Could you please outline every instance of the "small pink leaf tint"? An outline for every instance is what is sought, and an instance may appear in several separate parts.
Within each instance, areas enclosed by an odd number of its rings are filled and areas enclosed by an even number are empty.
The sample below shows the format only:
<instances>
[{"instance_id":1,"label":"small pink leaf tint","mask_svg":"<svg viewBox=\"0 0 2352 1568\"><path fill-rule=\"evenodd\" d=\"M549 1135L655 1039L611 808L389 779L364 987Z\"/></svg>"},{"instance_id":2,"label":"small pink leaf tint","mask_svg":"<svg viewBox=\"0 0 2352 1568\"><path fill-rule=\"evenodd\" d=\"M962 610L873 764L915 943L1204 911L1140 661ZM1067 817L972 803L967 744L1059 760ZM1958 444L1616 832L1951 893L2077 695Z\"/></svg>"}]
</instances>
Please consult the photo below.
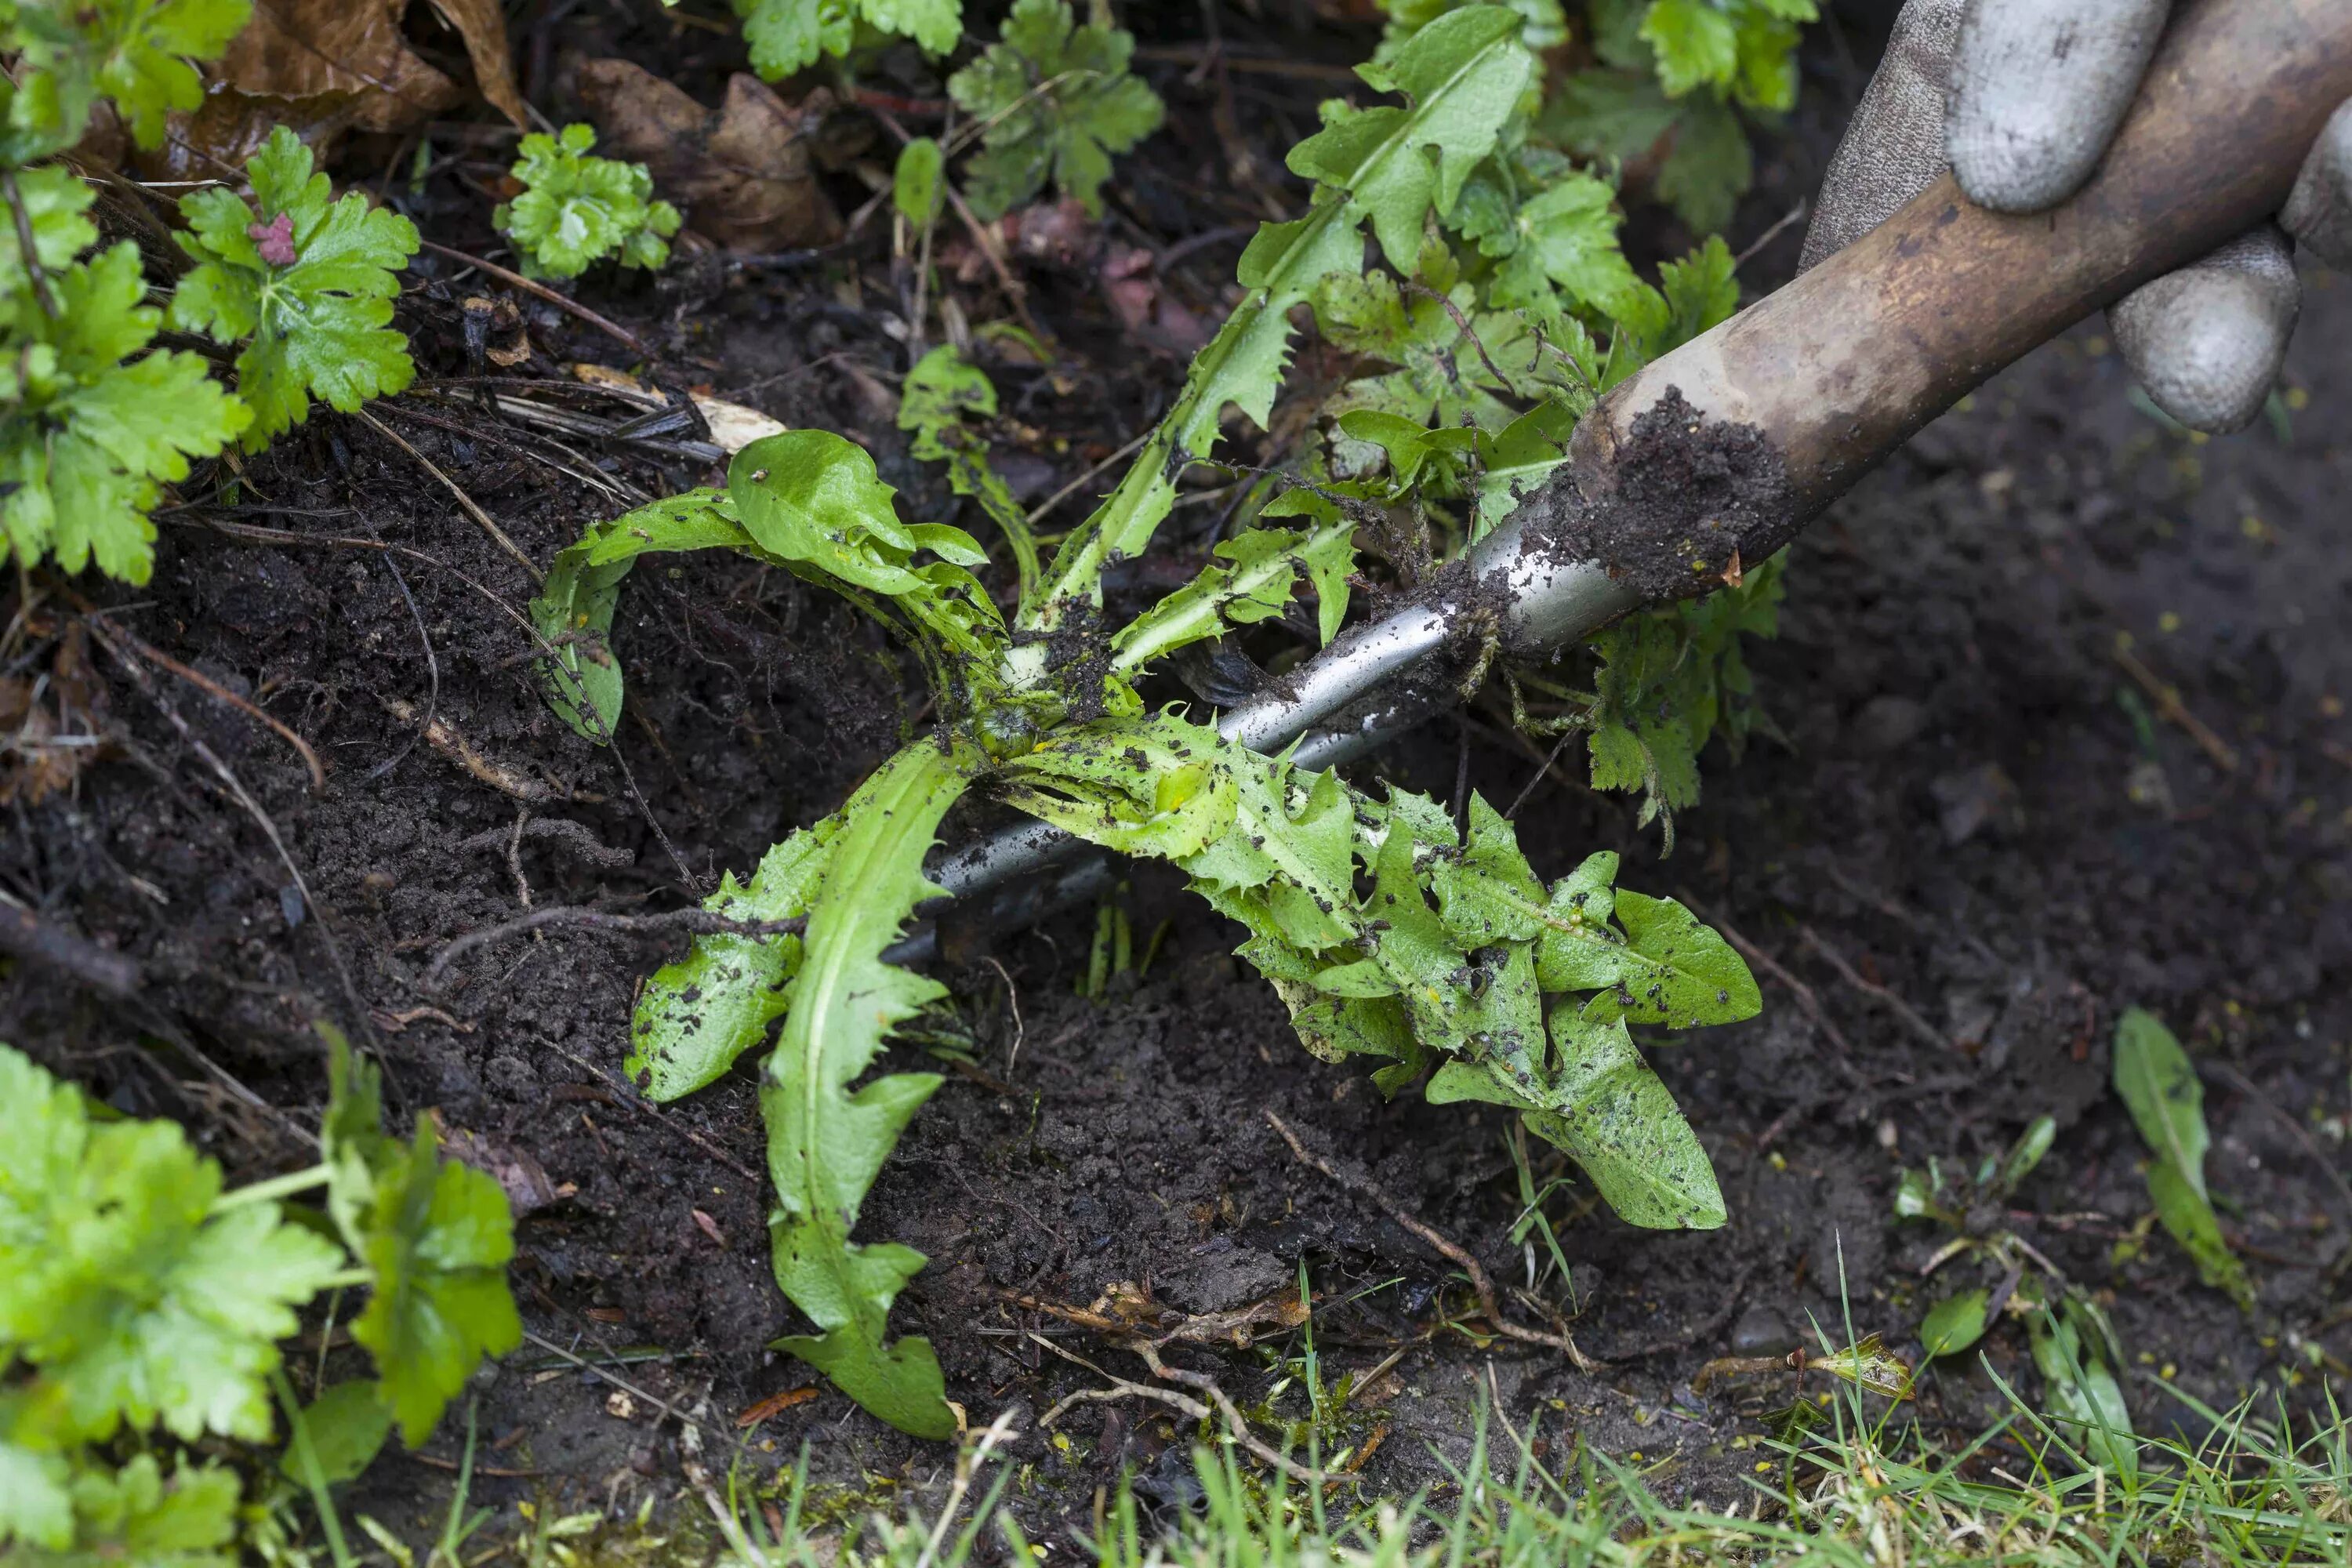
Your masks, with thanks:
<instances>
[{"instance_id":1,"label":"small pink leaf tint","mask_svg":"<svg viewBox=\"0 0 2352 1568\"><path fill-rule=\"evenodd\" d=\"M257 242L259 255L265 262L274 266L287 266L294 264L298 258L291 234L292 222L290 213L281 212L267 224L248 224L247 236Z\"/></svg>"}]
</instances>

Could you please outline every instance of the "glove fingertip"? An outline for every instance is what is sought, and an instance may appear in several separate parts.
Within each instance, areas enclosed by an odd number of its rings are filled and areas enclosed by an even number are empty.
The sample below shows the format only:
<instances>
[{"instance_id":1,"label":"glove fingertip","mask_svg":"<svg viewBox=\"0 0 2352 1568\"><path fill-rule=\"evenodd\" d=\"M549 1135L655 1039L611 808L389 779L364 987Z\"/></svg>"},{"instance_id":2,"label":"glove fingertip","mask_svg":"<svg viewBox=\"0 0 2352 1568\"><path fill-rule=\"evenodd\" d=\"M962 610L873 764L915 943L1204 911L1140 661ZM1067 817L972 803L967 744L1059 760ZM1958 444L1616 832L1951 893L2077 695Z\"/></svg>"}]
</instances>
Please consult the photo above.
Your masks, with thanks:
<instances>
[{"instance_id":1,"label":"glove fingertip","mask_svg":"<svg viewBox=\"0 0 2352 1568\"><path fill-rule=\"evenodd\" d=\"M2093 173L2132 102L2166 19L2169 0L2088 0L2064 7L2042 0L1977 0L1962 23L1954 61L1952 99L1947 122L1948 152L1955 179L1972 201L1999 212L2023 213L2042 210L2069 197Z\"/></svg>"},{"instance_id":2,"label":"glove fingertip","mask_svg":"<svg viewBox=\"0 0 2352 1568\"><path fill-rule=\"evenodd\" d=\"M2240 241L2211 258L2152 281L2127 296L2108 312L2118 349L2152 401L2168 415L2192 429L2217 435L2242 429L2258 417L2279 375L2300 307L2300 292L2289 262L2282 268L2264 247Z\"/></svg>"}]
</instances>

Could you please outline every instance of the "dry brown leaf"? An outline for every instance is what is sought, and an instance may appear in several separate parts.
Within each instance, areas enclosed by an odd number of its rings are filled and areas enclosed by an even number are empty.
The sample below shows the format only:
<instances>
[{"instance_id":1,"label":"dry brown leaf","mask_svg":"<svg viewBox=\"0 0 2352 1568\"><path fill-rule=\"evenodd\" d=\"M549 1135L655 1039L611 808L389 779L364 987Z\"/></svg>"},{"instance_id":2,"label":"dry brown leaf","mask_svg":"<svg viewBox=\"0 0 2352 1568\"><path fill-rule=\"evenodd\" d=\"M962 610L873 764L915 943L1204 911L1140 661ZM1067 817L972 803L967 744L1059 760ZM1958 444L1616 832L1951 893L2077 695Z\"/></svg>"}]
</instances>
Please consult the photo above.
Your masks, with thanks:
<instances>
[{"instance_id":1,"label":"dry brown leaf","mask_svg":"<svg viewBox=\"0 0 2352 1568\"><path fill-rule=\"evenodd\" d=\"M358 122L364 103L359 93L329 91L300 98L249 94L218 85L208 91L205 103L192 113L175 112L168 117L166 139L157 148L132 150L129 160L138 174L150 181L233 180L243 185L245 163L263 147L276 125L287 125L323 159L331 155L335 142Z\"/></svg>"},{"instance_id":2,"label":"dry brown leaf","mask_svg":"<svg viewBox=\"0 0 2352 1568\"><path fill-rule=\"evenodd\" d=\"M837 211L816 180L814 134L835 105L830 92L819 88L796 106L784 103L768 86L747 73L731 77L723 106L709 110L677 86L625 59L586 60L578 69L578 92L599 132L601 154L646 163L659 195L684 209L693 228L724 247L759 252L825 245L839 237L843 226Z\"/></svg>"},{"instance_id":3,"label":"dry brown leaf","mask_svg":"<svg viewBox=\"0 0 2352 1568\"><path fill-rule=\"evenodd\" d=\"M408 44L403 26L413 0L260 0L247 26L236 37L212 74L226 89L248 97L307 99L337 92L355 99L354 124L361 130L403 132L463 102L466 94L458 83L418 55ZM527 119L512 74L503 18L496 0L433 0L433 9L463 40L482 94L519 126Z\"/></svg>"}]
</instances>

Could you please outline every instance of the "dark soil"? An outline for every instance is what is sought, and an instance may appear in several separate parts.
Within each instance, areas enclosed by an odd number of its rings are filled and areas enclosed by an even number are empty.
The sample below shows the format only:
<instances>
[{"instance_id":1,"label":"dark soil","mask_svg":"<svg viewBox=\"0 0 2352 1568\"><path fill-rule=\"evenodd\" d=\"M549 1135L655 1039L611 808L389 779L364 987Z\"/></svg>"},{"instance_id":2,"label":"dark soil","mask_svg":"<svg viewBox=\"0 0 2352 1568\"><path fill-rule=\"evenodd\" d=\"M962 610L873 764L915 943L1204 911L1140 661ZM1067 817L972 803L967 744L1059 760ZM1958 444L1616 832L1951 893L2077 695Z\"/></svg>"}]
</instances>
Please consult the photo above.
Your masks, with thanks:
<instances>
[{"instance_id":1,"label":"dark soil","mask_svg":"<svg viewBox=\"0 0 2352 1568\"><path fill-rule=\"evenodd\" d=\"M1490 1110L1381 1101L1362 1073L1310 1060L1216 920L1144 871L1129 894L1147 973L1079 1000L1091 915L1001 938L992 959L950 973L974 1048L917 1120L866 1204L859 1230L929 1254L893 1324L930 1337L974 1426L1019 1408L1020 1507L1060 1542L1125 1466L1157 1504L1181 1503L1190 1431L1147 1405L1078 1404L1047 1434L1034 1417L1099 1377L1044 1342L1128 1377L1141 1364L1036 1302L1079 1310L1122 1284L1190 1314L1244 1309L1312 1281L1326 1376L1393 1363L1343 1426L1372 1493L1442 1482L1486 1387L1558 1458L1570 1436L1645 1466L1664 1491L1730 1501L1788 1376L1689 1387L1711 1357L1788 1348L1811 1323L1882 1334L1913 1358L1934 1231L1890 1218L1901 1165L1973 1166L2046 1110L2062 1131L2008 1221L2109 1306L2143 1431L2194 1421L2155 1378L2221 1407L2258 1391L2299 1403L2352 1352L2343 1178L2352 928L2352 640L2342 499L2352 465L2352 286L2315 275L2289 376L2293 425L2204 443L2139 413L2095 323L2042 351L1929 429L1795 544L1784 637L1750 653L1760 700L1789 742L1709 759L1706 795L1664 860L1625 800L1546 782L1520 811L1523 842L1553 875L1595 847L1623 851L1625 886L1681 896L1763 954L1764 1016L1659 1047L1654 1058L1717 1162L1731 1219L1714 1234L1636 1232L1568 1191L1549 1203L1573 1278L1519 1291L1544 1257L1507 1239L1521 1205L1506 1123ZM316 748L324 790L274 733L167 672L146 697L112 654L89 649L115 744L65 792L11 808L0 885L44 921L137 961L144 993L122 1005L22 961L0 979L0 1033L136 1113L179 1116L241 1176L292 1163L324 1091L314 1020L337 1020L383 1058L395 1104L548 1179L520 1228L515 1285L536 1342L483 1378L478 1414L497 1465L480 1498L677 1496L679 1411L766 1473L803 1448L835 1509L937 1484L950 1456L881 1427L829 1388L740 1434L735 1414L813 1375L762 1347L793 1324L768 1274L761 1134L748 1068L681 1105L647 1106L619 1076L633 988L667 943L556 925L467 952L437 987L425 976L446 943L537 907L668 910L826 810L917 721L908 674L852 612L784 577L727 558L657 558L625 589L615 640L630 675L629 720L612 752L582 742L547 712L515 615L533 584L415 459L364 422L325 414L245 469L235 505L209 483L167 517L153 584L112 595L109 622L267 710ZM698 384L868 443L918 514L950 504L889 426L887 259L869 251L810 272L685 268L662 289L593 296L662 344L661 384ZM475 407L408 396L374 410L541 563L591 520L708 477L693 463L585 441L568 455ZM2211 1184L2261 1292L2250 1322L2158 1232L2117 1261L2148 1206L2136 1133L2106 1086L2114 1019L2135 1002L2166 1016L2208 1071ZM1036 265L1029 298L1066 359L999 378L1026 438L1024 492L1051 494L1163 407L1181 362L1135 353L1080 275ZM1118 226L1165 242L1256 216L1213 132L1215 90L1156 64L1171 130L1129 166ZM1271 1110L1336 1165L1482 1257L1525 1322L1559 1312L1602 1373L1444 1327L1471 1305L1447 1263L1371 1202L1296 1161L1265 1119ZM1450 794L1462 746L1478 788L1508 802L1537 764L1487 729L1441 720L1361 770ZM428 378L467 375L456 285L425 269L403 310ZM1304 1340L1270 1330L1253 1347L1171 1352L1255 1408ZM362 1507L406 1531L443 1504L446 1471L393 1455L362 1483ZM1972 1362L1927 1373L1916 1409L1939 1433L1987 1420L1999 1394ZM1808 188L1826 138L1815 125L1771 160L1734 247ZM529 300L534 376L626 352ZM1236 75L1276 153L1330 83ZM1210 310L1230 257L1207 247L1168 287ZM1986 1344L2004 1379L2038 1390L2019 1327ZM481 216L451 193L438 221L482 244ZM197 748L201 742L268 816L285 855ZM1825 68L1812 95L1832 122L1853 79ZM1786 276L1793 233L1751 268L1751 289ZM607 1363L629 1397L546 1348ZM893 1068L940 1065L903 1044Z\"/></svg>"}]
</instances>

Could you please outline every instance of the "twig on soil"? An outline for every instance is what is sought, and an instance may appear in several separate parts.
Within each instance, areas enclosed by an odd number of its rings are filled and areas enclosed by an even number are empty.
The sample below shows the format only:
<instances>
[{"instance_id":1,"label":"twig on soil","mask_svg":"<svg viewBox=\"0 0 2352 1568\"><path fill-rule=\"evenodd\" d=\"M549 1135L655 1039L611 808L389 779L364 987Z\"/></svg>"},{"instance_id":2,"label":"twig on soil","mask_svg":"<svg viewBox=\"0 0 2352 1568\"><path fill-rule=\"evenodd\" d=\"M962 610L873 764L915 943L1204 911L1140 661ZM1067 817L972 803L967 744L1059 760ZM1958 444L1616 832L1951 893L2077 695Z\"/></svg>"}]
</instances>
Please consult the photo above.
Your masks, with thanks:
<instances>
[{"instance_id":1,"label":"twig on soil","mask_svg":"<svg viewBox=\"0 0 2352 1568\"><path fill-rule=\"evenodd\" d=\"M2160 715L2183 729L2224 773L2234 773L2240 765L2237 752L2188 709L2178 689L2162 681L2137 654L2119 641L2111 651L2116 663L2150 697Z\"/></svg>"},{"instance_id":2,"label":"twig on soil","mask_svg":"<svg viewBox=\"0 0 2352 1568\"><path fill-rule=\"evenodd\" d=\"M1801 939L1829 963L1847 984L1885 1005L1906 1026L1933 1047L1947 1052L1955 1050L1952 1041L1890 988L1862 976L1836 948L1820 936L1809 924L1800 929Z\"/></svg>"},{"instance_id":3,"label":"twig on soil","mask_svg":"<svg viewBox=\"0 0 2352 1568\"><path fill-rule=\"evenodd\" d=\"M1009 1080L1012 1077L1019 1050L1025 1038L1025 1026L1019 1005L1017 987L1003 963L992 955L984 955L984 962L994 968L1006 985L1009 1007L1014 1026L1014 1037L1008 1049L1005 1078Z\"/></svg>"},{"instance_id":4,"label":"twig on soil","mask_svg":"<svg viewBox=\"0 0 2352 1568\"><path fill-rule=\"evenodd\" d=\"M505 283L541 299L614 339L649 361L656 357L653 350L635 334L556 290L500 266L425 239L419 242L423 249L476 268Z\"/></svg>"},{"instance_id":5,"label":"twig on soil","mask_svg":"<svg viewBox=\"0 0 2352 1568\"><path fill-rule=\"evenodd\" d=\"M555 925L601 931L635 933L680 931L750 935L795 934L806 929L805 916L776 921L741 921L697 907L648 915L625 915L577 906L550 906L532 910L518 918L459 936L442 949L425 970L421 983L429 988L436 986L450 964L468 952L535 929Z\"/></svg>"},{"instance_id":6,"label":"twig on soil","mask_svg":"<svg viewBox=\"0 0 2352 1568\"><path fill-rule=\"evenodd\" d=\"M1403 1209L1368 1179L1348 1177L1325 1160L1308 1152L1289 1126L1270 1108L1265 1108L1262 1115L1288 1146L1297 1159L1344 1187L1374 1203L1396 1223L1461 1268L1469 1279L1484 1315L1501 1337L1564 1352L1580 1372L1591 1374L1601 1371L1602 1363L1580 1350L1570 1336L1533 1330L1510 1321L1502 1314L1491 1279L1475 1257Z\"/></svg>"},{"instance_id":7,"label":"twig on soil","mask_svg":"<svg viewBox=\"0 0 2352 1568\"><path fill-rule=\"evenodd\" d=\"M1795 205L1741 250L1733 259L1734 271L1743 266L1781 233L1805 218L1811 211L1809 201L1801 197Z\"/></svg>"},{"instance_id":8,"label":"twig on soil","mask_svg":"<svg viewBox=\"0 0 2352 1568\"><path fill-rule=\"evenodd\" d=\"M1318 1487L1334 1479L1325 1472L1299 1465L1257 1438L1248 1428L1237 1409L1204 1373L1183 1373L1158 1363L1154 1369L1194 1387L1205 1386L1218 1404L1218 1409L1174 1390L1151 1386L1120 1378L1043 1336L1031 1332L1027 1337L1045 1350L1101 1377L1111 1386L1104 1389L1080 1390L1059 1400L1039 1420L1040 1426L1051 1426L1068 1407L1080 1403L1108 1403L1138 1396L1172 1406L1192 1420L1210 1421L1222 1413L1232 1438L1255 1457L1293 1480ZM1146 1359L1157 1363L1156 1355Z\"/></svg>"},{"instance_id":9,"label":"twig on soil","mask_svg":"<svg viewBox=\"0 0 2352 1568\"><path fill-rule=\"evenodd\" d=\"M247 699L225 688L216 681L160 651L126 627L116 626L111 629L142 657L225 704L243 713L271 730L298 752L310 774L312 794L323 793L325 784L323 768L314 750L300 735Z\"/></svg>"},{"instance_id":10,"label":"twig on soil","mask_svg":"<svg viewBox=\"0 0 2352 1568\"><path fill-rule=\"evenodd\" d=\"M0 893L0 952L62 973L91 990L118 1000L137 995L142 978L140 965L130 956L102 948L86 939L44 921L5 895Z\"/></svg>"},{"instance_id":11,"label":"twig on soil","mask_svg":"<svg viewBox=\"0 0 2352 1568\"><path fill-rule=\"evenodd\" d=\"M632 1090L628 1099L612 1095L607 1102L629 1115L638 1116L688 1141L709 1158L752 1184L755 1191L763 1190L764 1177L736 1159L698 1132L669 1120ZM606 1076L593 1064L565 1047L557 1046L557 1052L595 1078Z\"/></svg>"},{"instance_id":12,"label":"twig on soil","mask_svg":"<svg viewBox=\"0 0 2352 1568\"><path fill-rule=\"evenodd\" d=\"M452 494L462 509L511 558L518 563L535 584L544 584L545 574L453 479L404 438L362 408L354 416L405 452Z\"/></svg>"},{"instance_id":13,"label":"twig on soil","mask_svg":"<svg viewBox=\"0 0 2352 1568\"><path fill-rule=\"evenodd\" d=\"M568 795L479 753L445 718L422 716L415 705L404 699L387 698L382 700L386 711L400 723L417 727L430 747L478 781L511 797L530 804L562 799L589 801L588 795Z\"/></svg>"}]
</instances>

